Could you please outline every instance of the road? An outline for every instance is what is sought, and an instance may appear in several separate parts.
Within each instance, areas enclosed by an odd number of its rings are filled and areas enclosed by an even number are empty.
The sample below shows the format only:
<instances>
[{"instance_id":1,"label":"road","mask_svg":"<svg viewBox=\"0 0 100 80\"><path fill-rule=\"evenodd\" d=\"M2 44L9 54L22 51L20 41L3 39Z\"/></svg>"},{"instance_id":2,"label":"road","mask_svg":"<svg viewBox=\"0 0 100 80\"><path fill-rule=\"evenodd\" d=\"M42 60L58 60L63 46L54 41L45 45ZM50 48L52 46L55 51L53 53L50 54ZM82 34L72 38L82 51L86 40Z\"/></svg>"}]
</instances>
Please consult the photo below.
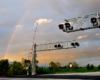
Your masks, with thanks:
<instances>
[{"instance_id":1,"label":"road","mask_svg":"<svg viewBox=\"0 0 100 80\"><path fill-rule=\"evenodd\" d=\"M90 72L88 73L74 73L60 74L43 74L31 76L23 75L19 75L18 77L18 75L11 77L4 78L0 78L0 80L52 80L50 79L55 80L63 80L61 79L65 80L69 80L74 79L78 80L87 79L100 79L100 72Z\"/></svg>"}]
</instances>

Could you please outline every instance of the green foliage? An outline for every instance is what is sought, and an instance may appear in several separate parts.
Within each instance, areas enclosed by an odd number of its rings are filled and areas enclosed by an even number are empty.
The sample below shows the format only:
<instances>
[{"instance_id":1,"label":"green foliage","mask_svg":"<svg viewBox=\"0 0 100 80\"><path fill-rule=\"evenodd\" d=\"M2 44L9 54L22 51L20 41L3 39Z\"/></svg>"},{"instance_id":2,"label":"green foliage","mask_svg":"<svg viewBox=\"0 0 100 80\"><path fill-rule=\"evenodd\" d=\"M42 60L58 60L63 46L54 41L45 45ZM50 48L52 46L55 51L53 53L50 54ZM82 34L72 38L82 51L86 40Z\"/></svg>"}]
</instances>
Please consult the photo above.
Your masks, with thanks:
<instances>
[{"instance_id":1,"label":"green foliage","mask_svg":"<svg viewBox=\"0 0 100 80\"><path fill-rule=\"evenodd\" d=\"M9 66L8 59L4 59L6 60L0 60L0 75L2 75L7 76L7 72L9 68Z\"/></svg>"},{"instance_id":2,"label":"green foliage","mask_svg":"<svg viewBox=\"0 0 100 80\"><path fill-rule=\"evenodd\" d=\"M94 65L93 64L89 65L91 64L87 64L86 68L88 69L86 70L90 70L94 69Z\"/></svg>"},{"instance_id":3,"label":"green foliage","mask_svg":"<svg viewBox=\"0 0 100 80\"><path fill-rule=\"evenodd\" d=\"M100 65L98 65L98 69L100 70Z\"/></svg>"},{"instance_id":4,"label":"green foliage","mask_svg":"<svg viewBox=\"0 0 100 80\"><path fill-rule=\"evenodd\" d=\"M55 71L59 71L60 69L60 63L58 62L55 63L52 61L48 64L52 66L49 67L49 69Z\"/></svg>"},{"instance_id":5,"label":"green foliage","mask_svg":"<svg viewBox=\"0 0 100 80\"><path fill-rule=\"evenodd\" d=\"M36 67L36 73L39 74L47 74L47 72L42 68L38 67L37 69Z\"/></svg>"},{"instance_id":6,"label":"green foliage","mask_svg":"<svg viewBox=\"0 0 100 80\"><path fill-rule=\"evenodd\" d=\"M90 69L94 69L94 65L92 63Z\"/></svg>"},{"instance_id":7,"label":"green foliage","mask_svg":"<svg viewBox=\"0 0 100 80\"><path fill-rule=\"evenodd\" d=\"M90 70L91 69L90 64L86 64L88 65L86 66L87 70Z\"/></svg>"},{"instance_id":8,"label":"green foliage","mask_svg":"<svg viewBox=\"0 0 100 80\"><path fill-rule=\"evenodd\" d=\"M78 69L79 67L79 66L76 62L72 61L74 62L69 62L67 66L67 68L70 68L70 64L72 64L72 70Z\"/></svg>"}]
</instances>

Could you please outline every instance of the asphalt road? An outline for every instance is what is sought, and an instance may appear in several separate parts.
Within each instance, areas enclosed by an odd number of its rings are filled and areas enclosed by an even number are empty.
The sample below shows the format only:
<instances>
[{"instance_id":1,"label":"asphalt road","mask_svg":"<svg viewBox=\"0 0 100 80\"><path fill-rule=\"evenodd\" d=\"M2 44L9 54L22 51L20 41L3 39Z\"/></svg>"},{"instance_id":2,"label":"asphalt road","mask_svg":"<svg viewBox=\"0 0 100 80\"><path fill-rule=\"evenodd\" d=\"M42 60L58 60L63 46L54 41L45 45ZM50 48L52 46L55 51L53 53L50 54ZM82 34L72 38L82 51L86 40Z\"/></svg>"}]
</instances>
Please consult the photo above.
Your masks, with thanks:
<instances>
[{"instance_id":1,"label":"asphalt road","mask_svg":"<svg viewBox=\"0 0 100 80\"><path fill-rule=\"evenodd\" d=\"M69 73L65 74L47 74L33 75L34 76L30 75L31 76L23 75L18 75L10 77L4 78L2 76L2 80L48 80L53 79L53 80L64 79L66 80L67 78L67 80L72 79L77 79L75 80L80 79L78 80L87 79L91 79L89 80L93 79L94 80L99 79L100 80L100 72L94 72L90 73L71 73L67 74ZM1 80L1 77L0 79ZM8 78L9 79L7 79L7 78Z\"/></svg>"}]
</instances>

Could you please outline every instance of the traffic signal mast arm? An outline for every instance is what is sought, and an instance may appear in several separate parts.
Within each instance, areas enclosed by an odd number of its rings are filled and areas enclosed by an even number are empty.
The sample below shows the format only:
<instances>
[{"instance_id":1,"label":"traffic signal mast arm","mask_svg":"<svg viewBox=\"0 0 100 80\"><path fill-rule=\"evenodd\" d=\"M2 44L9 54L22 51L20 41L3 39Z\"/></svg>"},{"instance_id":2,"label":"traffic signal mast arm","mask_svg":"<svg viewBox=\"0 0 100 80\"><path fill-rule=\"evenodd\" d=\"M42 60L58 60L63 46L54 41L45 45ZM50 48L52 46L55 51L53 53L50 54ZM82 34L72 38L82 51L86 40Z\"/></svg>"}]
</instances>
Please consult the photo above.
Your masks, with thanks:
<instances>
[{"instance_id":1,"label":"traffic signal mast arm","mask_svg":"<svg viewBox=\"0 0 100 80\"><path fill-rule=\"evenodd\" d=\"M65 32L69 33L70 32L81 31L89 29L98 28L100 28L100 12L96 12L98 13L94 13L92 14L79 17L70 19L65 19L66 24L65 22L65 24L61 24L59 25L59 29L61 29ZM65 25L65 26L64 27L64 25ZM61 28L61 26L62 26L62 27Z\"/></svg>"},{"instance_id":2,"label":"traffic signal mast arm","mask_svg":"<svg viewBox=\"0 0 100 80\"><path fill-rule=\"evenodd\" d=\"M76 42L75 41L76 40L70 41L58 42L54 43L42 44L36 45L37 49L38 47L42 47L49 46L44 49L35 50L37 51L35 52L40 51L46 51L55 50L62 49L66 49L77 48L75 47L80 45L78 44L80 43ZM74 46L73 44L72 46L72 42L74 44L75 44ZM79 45L77 45L74 43L79 43L77 44Z\"/></svg>"}]
</instances>

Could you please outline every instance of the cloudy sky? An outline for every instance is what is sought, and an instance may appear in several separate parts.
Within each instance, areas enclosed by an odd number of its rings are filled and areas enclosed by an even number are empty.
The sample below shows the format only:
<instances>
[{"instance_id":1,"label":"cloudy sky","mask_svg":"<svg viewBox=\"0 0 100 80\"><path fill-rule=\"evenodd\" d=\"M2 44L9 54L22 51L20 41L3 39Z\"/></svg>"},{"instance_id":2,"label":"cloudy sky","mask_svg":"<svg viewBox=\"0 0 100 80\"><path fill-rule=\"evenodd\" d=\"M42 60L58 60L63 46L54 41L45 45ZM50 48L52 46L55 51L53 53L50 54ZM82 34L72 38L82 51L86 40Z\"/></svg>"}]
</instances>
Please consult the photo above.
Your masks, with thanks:
<instances>
[{"instance_id":1,"label":"cloudy sky","mask_svg":"<svg viewBox=\"0 0 100 80\"><path fill-rule=\"evenodd\" d=\"M93 64L96 66L100 64L100 28L87 30L83 31L80 31L69 33L64 32L58 28L58 25L61 23L65 23L64 19L70 19L76 17L93 13L95 13L98 11L100 11L100 0L0 0L0 59L9 59L9 61L15 61L13 60L20 61L21 61L21 58L26 58L28 53L31 52L31 48L33 43L33 39L36 27L36 23L38 23L37 29L36 31L35 38L34 42L37 44L52 43L59 41L68 41L76 39L80 44L80 46L76 48L71 49L57 50L37 52L37 58L39 61L39 63L49 63L52 61L56 62L60 62L63 66L68 64L68 62L76 61L80 66L84 66L88 63Z\"/></svg>"}]
</instances>

